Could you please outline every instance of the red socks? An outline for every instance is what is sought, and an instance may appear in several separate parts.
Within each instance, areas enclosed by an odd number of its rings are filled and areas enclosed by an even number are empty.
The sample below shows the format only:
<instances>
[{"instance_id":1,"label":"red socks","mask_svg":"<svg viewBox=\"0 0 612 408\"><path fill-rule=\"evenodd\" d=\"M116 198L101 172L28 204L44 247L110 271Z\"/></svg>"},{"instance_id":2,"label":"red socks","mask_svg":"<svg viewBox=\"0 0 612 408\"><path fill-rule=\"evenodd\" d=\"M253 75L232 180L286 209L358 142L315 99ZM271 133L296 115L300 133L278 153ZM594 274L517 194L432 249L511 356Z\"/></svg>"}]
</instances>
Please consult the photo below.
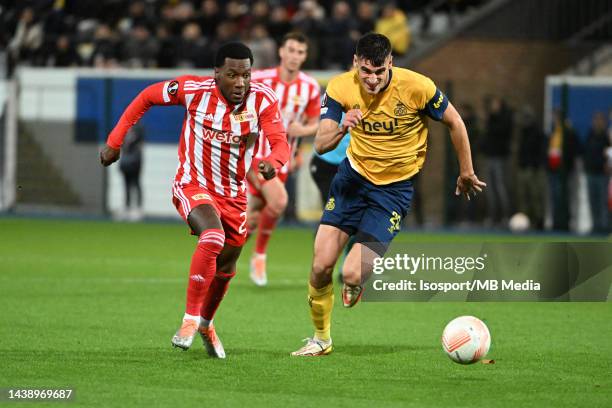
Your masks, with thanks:
<instances>
[{"instance_id":1,"label":"red socks","mask_svg":"<svg viewBox=\"0 0 612 408\"><path fill-rule=\"evenodd\" d=\"M225 240L225 235L223 230L217 229L207 229L200 235L198 243L191 262L189 280L187 289L186 314L194 316L199 316L206 293L214 280L216 269L216 263L217 257L223 248Z\"/></svg>"},{"instance_id":2,"label":"red socks","mask_svg":"<svg viewBox=\"0 0 612 408\"><path fill-rule=\"evenodd\" d=\"M258 231L255 248L255 253L260 254L265 254L267 250L268 243L270 239L272 233L276 225L278 218L271 212L266 205L262 210L260 216L258 228Z\"/></svg>"},{"instance_id":3,"label":"red socks","mask_svg":"<svg viewBox=\"0 0 612 408\"><path fill-rule=\"evenodd\" d=\"M235 275L235 271L229 274L221 272L217 272L209 287L201 309L201 317L207 321L213 320L215 314L228 289L230 281Z\"/></svg>"}]
</instances>

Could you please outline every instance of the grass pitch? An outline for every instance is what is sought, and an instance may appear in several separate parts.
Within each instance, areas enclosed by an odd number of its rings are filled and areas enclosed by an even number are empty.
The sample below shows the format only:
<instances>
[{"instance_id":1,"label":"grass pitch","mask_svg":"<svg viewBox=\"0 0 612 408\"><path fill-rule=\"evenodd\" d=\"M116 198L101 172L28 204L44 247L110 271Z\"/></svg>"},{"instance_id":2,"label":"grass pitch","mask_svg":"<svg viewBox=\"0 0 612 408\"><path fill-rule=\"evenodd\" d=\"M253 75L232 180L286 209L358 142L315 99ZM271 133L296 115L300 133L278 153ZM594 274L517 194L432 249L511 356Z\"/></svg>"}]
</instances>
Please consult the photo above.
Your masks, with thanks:
<instances>
[{"instance_id":1,"label":"grass pitch","mask_svg":"<svg viewBox=\"0 0 612 408\"><path fill-rule=\"evenodd\" d=\"M225 361L208 359L198 339L187 353L170 347L170 340L182 317L188 266L195 242L182 224L148 224L134 225L93 222L0 218L0 387L74 387L75 401L44 405L123 407L241 406L360 407L608 407L612 405L612 305L608 303L362 303L352 310L343 310L337 291L333 322L334 353L324 358L298 359L289 356L312 331L305 300L313 237L311 230L283 229L274 234L268 258L269 287L257 288L248 279L249 244L242 253L238 273L215 321L229 357ZM442 352L439 339L445 323L461 314L471 314L484 319L492 332L492 346L488 358L496 359L496 364L461 366L451 362ZM399 239L461 241L460 235L401 235Z\"/></svg>"}]
</instances>

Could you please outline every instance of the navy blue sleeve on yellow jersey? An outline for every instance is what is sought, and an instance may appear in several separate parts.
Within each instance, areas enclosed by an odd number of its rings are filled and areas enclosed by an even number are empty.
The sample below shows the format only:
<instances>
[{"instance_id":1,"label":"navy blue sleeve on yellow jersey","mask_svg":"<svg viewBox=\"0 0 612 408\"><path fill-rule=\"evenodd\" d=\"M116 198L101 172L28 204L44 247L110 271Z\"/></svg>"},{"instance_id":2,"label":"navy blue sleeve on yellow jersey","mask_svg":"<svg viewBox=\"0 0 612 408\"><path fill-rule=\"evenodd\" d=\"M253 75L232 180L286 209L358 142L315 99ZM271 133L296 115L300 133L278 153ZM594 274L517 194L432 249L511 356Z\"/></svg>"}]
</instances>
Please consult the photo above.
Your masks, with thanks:
<instances>
[{"instance_id":1,"label":"navy blue sleeve on yellow jersey","mask_svg":"<svg viewBox=\"0 0 612 408\"><path fill-rule=\"evenodd\" d=\"M322 100L321 109L321 119L329 119L333 120L338 123L342 122L341 121L343 112L342 105L331 97L329 97L327 93L325 93Z\"/></svg>"},{"instance_id":2,"label":"navy blue sleeve on yellow jersey","mask_svg":"<svg viewBox=\"0 0 612 408\"><path fill-rule=\"evenodd\" d=\"M434 95L426 105L423 110L428 116L434 120L439 121L441 120L445 111L448 106L448 98L437 88Z\"/></svg>"}]
</instances>

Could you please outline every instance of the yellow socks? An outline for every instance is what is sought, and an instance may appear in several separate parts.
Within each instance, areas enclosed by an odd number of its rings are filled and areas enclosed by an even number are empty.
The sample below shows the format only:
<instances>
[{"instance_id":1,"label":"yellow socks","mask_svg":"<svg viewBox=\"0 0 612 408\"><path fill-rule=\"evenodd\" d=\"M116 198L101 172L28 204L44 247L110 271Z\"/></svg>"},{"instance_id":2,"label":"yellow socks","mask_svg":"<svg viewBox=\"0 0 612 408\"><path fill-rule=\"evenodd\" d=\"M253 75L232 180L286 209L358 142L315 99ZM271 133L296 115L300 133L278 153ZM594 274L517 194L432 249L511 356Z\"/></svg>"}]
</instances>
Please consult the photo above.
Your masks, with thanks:
<instances>
[{"instance_id":1,"label":"yellow socks","mask_svg":"<svg viewBox=\"0 0 612 408\"><path fill-rule=\"evenodd\" d=\"M330 282L328 285L322 288L318 289L309 284L309 293L308 300L312 322L315 327L315 337L320 340L326 341L330 341L331 313L333 308L334 300L333 283Z\"/></svg>"}]
</instances>

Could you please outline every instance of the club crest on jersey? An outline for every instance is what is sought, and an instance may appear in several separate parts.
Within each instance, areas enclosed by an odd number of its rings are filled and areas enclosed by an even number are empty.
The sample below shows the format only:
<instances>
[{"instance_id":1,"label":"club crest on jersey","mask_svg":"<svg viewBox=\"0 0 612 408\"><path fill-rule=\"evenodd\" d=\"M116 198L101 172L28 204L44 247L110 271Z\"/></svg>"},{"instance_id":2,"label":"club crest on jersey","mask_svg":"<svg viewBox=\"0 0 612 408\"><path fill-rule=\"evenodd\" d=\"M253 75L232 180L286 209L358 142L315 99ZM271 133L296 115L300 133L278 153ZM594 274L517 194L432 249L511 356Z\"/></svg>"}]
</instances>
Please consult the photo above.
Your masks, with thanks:
<instances>
[{"instance_id":1,"label":"club crest on jersey","mask_svg":"<svg viewBox=\"0 0 612 408\"><path fill-rule=\"evenodd\" d=\"M167 91L169 95L174 95L177 93L179 86L179 85L178 81L171 81L168 86Z\"/></svg>"},{"instance_id":2,"label":"club crest on jersey","mask_svg":"<svg viewBox=\"0 0 612 408\"><path fill-rule=\"evenodd\" d=\"M335 208L335 199L334 197L330 197L325 207L325 210L329 211L333 211Z\"/></svg>"},{"instance_id":3,"label":"club crest on jersey","mask_svg":"<svg viewBox=\"0 0 612 408\"><path fill-rule=\"evenodd\" d=\"M232 114L232 116L233 120L240 123L250 121L255 119L255 115L251 112L247 111L246 111L241 112Z\"/></svg>"},{"instance_id":4,"label":"club crest on jersey","mask_svg":"<svg viewBox=\"0 0 612 408\"><path fill-rule=\"evenodd\" d=\"M306 99L298 95L294 95L291 99L292 103L295 105L301 105L306 103Z\"/></svg>"},{"instance_id":5,"label":"club crest on jersey","mask_svg":"<svg viewBox=\"0 0 612 408\"><path fill-rule=\"evenodd\" d=\"M202 193L198 193L200 194L196 194L191 197L193 201L206 200L211 200L211 198L208 194Z\"/></svg>"},{"instance_id":6,"label":"club crest on jersey","mask_svg":"<svg viewBox=\"0 0 612 408\"><path fill-rule=\"evenodd\" d=\"M399 100L395 107L394 111L394 115L397 116L405 116L408 114L408 110L406 106L400 101Z\"/></svg>"}]
</instances>

